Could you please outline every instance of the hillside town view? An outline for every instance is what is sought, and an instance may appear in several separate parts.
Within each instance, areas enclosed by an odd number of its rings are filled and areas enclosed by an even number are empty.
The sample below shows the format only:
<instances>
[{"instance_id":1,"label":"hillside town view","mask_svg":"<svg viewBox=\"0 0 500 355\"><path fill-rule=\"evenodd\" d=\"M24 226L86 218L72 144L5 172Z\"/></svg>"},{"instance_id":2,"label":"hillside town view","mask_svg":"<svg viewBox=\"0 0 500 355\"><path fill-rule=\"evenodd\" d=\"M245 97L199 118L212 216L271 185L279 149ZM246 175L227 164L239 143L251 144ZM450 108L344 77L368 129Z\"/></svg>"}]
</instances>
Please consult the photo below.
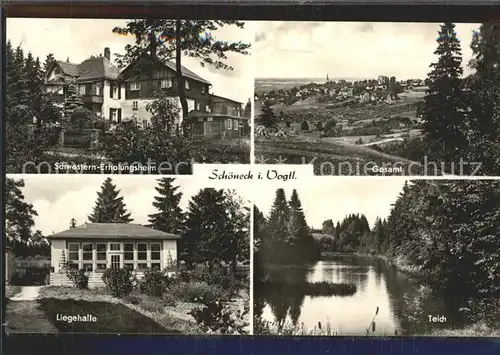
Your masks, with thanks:
<instances>
[{"instance_id":1,"label":"hillside town view","mask_svg":"<svg viewBox=\"0 0 500 355\"><path fill-rule=\"evenodd\" d=\"M256 88L255 98L258 115L264 115L271 110L277 115L277 121L283 124L279 135L292 135L300 132L307 136L322 138L329 138L334 141L377 147L395 141L402 141L404 137L409 135L416 136L421 134L421 121L420 104L428 88L425 84L425 80L417 79L398 80L394 77L380 76L376 79L355 81L339 80L329 80L328 75L323 83L314 82L289 88L279 88L268 90ZM268 80L262 80L263 87L272 86ZM257 131L262 135L266 134L261 126Z\"/></svg>"},{"instance_id":2,"label":"hillside town view","mask_svg":"<svg viewBox=\"0 0 500 355\"><path fill-rule=\"evenodd\" d=\"M264 36L266 23L257 38L257 61L260 47L267 57L287 56L287 65L269 65L255 81L255 162L260 163L313 164L316 175L402 175L495 175L500 155L499 136L499 125L494 113L495 100L481 93L496 92L498 86L496 64L500 59L500 53L494 49L494 35L499 29L492 25L459 25L460 34L455 24L382 24L310 23L293 26L288 23L272 25L278 35ZM354 49L345 46L345 51L326 56L329 49L321 47L321 42L313 40L336 30L341 34L341 29L364 33L359 39L339 36L332 41L361 43ZM420 26L426 35L415 39L424 42L421 46L412 46L400 51L393 47L381 49L366 39L369 33L373 41L411 40L412 33L408 32L397 37L394 33L412 26ZM310 41L295 50L286 37L299 32L297 26L311 36ZM381 51L381 57L348 54L365 45L374 47L365 50ZM294 77L297 65L302 65L306 73L314 73L324 69L324 77L312 76ZM357 71L359 79L343 77ZM391 34L378 35L376 28ZM281 70L283 77L269 74ZM485 57L483 51L490 51L492 55ZM339 61L335 70L327 70ZM313 66L315 60L322 66Z\"/></svg>"}]
</instances>

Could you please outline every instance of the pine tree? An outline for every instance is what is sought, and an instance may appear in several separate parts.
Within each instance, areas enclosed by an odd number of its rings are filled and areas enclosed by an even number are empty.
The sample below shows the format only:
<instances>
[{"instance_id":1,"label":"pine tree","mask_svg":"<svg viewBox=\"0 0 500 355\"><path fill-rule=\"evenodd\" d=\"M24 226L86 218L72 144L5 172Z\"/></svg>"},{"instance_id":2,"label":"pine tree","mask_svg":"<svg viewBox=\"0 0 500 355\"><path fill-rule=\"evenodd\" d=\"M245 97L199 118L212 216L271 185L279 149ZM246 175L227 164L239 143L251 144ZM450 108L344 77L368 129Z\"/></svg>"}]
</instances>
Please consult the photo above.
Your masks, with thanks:
<instances>
[{"instance_id":1,"label":"pine tree","mask_svg":"<svg viewBox=\"0 0 500 355\"><path fill-rule=\"evenodd\" d=\"M500 25L494 23L482 24L480 28L474 35L471 45L474 56L470 64L471 68L475 70L469 81L470 99L470 111L469 118L471 134L470 140L472 145L470 152L469 161L481 162L482 166L479 175L500 175L500 148L498 144L500 137L500 68L500 49L498 44L500 40Z\"/></svg>"},{"instance_id":2,"label":"pine tree","mask_svg":"<svg viewBox=\"0 0 500 355\"><path fill-rule=\"evenodd\" d=\"M116 185L112 184L112 179L108 177L101 186L101 191L97 193L98 197L92 214L88 218L91 223L127 223L131 222L130 213L127 213L126 207L123 201L123 197L119 197L120 190L116 190Z\"/></svg>"},{"instance_id":3,"label":"pine tree","mask_svg":"<svg viewBox=\"0 0 500 355\"><path fill-rule=\"evenodd\" d=\"M292 260L296 258L300 261L311 260L313 253L314 242L307 223L297 191L294 189L289 202L290 210L289 237L291 242L289 246L295 247L291 254Z\"/></svg>"},{"instance_id":4,"label":"pine tree","mask_svg":"<svg viewBox=\"0 0 500 355\"><path fill-rule=\"evenodd\" d=\"M464 94L462 87L461 47L455 31L455 25L451 23L445 23L441 27L437 41L438 47L434 53L439 57L437 61L431 65L432 70L428 75L429 89L424 99L424 104L422 111L424 122L424 129L431 154L430 158L440 162L455 162L467 152L467 127L464 115L465 105Z\"/></svg>"},{"instance_id":5,"label":"pine tree","mask_svg":"<svg viewBox=\"0 0 500 355\"><path fill-rule=\"evenodd\" d=\"M251 118L251 101L249 98L246 104L245 104L243 116L249 118Z\"/></svg>"},{"instance_id":6,"label":"pine tree","mask_svg":"<svg viewBox=\"0 0 500 355\"><path fill-rule=\"evenodd\" d=\"M269 102L270 101L265 101L264 100L263 105L261 110L262 112L259 117L259 123L265 127L268 128L275 128L277 124L277 118Z\"/></svg>"},{"instance_id":7,"label":"pine tree","mask_svg":"<svg viewBox=\"0 0 500 355\"><path fill-rule=\"evenodd\" d=\"M83 101L81 96L79 92L79 88L75 82L73 82L68 85L67 92L67 96L64 103L64 118L69 119L76 108L83 107Z\"/></svg>"},{"instance_id":8,"label":"pine tree","mask_svg":"<svg viewBox=\"0 0 500 355\"><path fill-rule=\"evenodd\" d=\"M24 181L7 178L6 180L5 193L5 232L6 244L14 248L14 252L16 252L15 248L20 244L26 245L32 236L32 229L35 225L34 218L37 214L32 204L26 202L22 190L25 185Z\"/></svg>"},{"instance_id":9,"label":"pine tree","mask_svg":"<svg viewBox=\"0 0 500 355\"><path fill-rule=\"evenodd\" d=\"M6 44L5 53L5 62L6 68L5 66L6 74L5 72L6 80L6 100L5 105L7 113L7 117L9 116L8 113L9 113L8 108L12 107L13 102L12 93L11 87L12 87L14 71L14 50L9 39Z\"/></svg>"},{"instance_id":10,"label":"pine tree","mask_svg":"<svg viewBox=\"0 0 500 355\"><path fill-rule=\"evenodd\" d=\"M153 205L159 212L149 215L149 227L169 233L180 234L183 229L184 216L179 204L182 197L182 193L178 192L179 186L172 186L176 179L170 178L163 178L157 181L159 186L155 188L159 196L154 197Z\"/></svg>"},{"instance_id":11,"label":"pine tree","mask_svg":"<svg viewBox=\"0 0 500 355\"><path fill-rule=\"evenodd\" d=\"M267 227L267 232L262 244L263 250L263 257L266 259L273 259L277 261L286 260L289 255L286 244L289 238L290 207L287 201L284 189L278 188L276 193L269 217Z\"/></svg>"},{"instance_id":12,"label":"pine tree","mask_svg":"<svg viewBox=\"0 0 500 355\"><path fill-rule=\"evenodd\" d=\"M188 207L186 223L186 230L182 238L180 247L181 253L181 258L189 265L196 263L203 263L207 265L211 268L222 261L227 261L225 255L228 242L231 238L229 225L230 221L227 211L226 198L223 190L217 190L213 188L206 188L199 191L190 201Z\"/></svg>"},{"instance_id":13,"label":"pine tree","mask_svg":"<svg viewBox=\"0 0 500 355\"><path fill-rule=\"evenodd\" d=\"M43 72L45 75L54 61L55 63L55 59L52 53L49 53L46 58L45 61L43 68Z\"/></svg>"},{"instance_id":14,"label":"pine tree","mask_svg":"<svg viewBox=\"0 0 500 355\"><path fill-rule=\"evenodd\" d=\"M66 258L64 250L62 250L59 262L59 267L60 271L64 273L66 271L67 265Z\"/></svg>"},{"instance_id":15,"label":"pine tree","mask_svg":"<svg viewBox=\"0 0 500 355\"><path fill-rule=\"evenodd\" d=\"M25 63L24 52L20 46L16 48L14 53L9 81L8 89L11 94L11 102L8 104L12 107L19 106L17 105L28 107L30 102L29 100L28 81L25 70Z\"/></svg>"}]
</instances>

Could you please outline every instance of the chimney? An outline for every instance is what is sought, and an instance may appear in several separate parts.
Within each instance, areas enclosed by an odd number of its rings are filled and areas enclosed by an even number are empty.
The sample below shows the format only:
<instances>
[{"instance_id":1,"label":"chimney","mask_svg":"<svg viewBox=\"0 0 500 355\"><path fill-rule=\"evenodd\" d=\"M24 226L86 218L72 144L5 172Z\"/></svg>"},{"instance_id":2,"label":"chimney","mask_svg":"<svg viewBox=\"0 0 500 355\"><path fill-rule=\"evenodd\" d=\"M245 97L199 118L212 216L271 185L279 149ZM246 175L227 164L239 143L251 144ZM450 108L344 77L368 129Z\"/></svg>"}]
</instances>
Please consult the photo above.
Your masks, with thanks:
<instances>
[{"instance_id":1,"label":"chimney","mask_svg":"<svg viewBox=\"0 0 500 355\"><path fill-rule=\"evenodd\" d=\"M110 59L110 49L109 47L105 47L104 50L104 57L108 59L109 61Z\"/></svg>"}]
</instances>

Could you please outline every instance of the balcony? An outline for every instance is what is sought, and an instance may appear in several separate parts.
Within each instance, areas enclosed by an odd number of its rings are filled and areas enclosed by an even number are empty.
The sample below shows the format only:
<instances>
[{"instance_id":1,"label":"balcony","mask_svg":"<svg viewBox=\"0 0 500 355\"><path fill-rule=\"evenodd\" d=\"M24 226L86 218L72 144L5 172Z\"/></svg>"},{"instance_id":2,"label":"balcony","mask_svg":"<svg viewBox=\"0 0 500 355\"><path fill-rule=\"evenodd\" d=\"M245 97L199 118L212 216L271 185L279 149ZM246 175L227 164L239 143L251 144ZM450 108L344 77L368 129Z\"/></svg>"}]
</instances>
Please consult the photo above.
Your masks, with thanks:
<instances>
[{"instance_id":1,"label":"balcony","mask_svg":"<svg viewBox=\"0 0 500 355\"><path fill-rule=\"evenodd\" d=\"M86 103L93 103L102 104L103 102L103 95L94 95L90 94L88 95L82 95L83 102Z\"/></svg>"}]
</instances>

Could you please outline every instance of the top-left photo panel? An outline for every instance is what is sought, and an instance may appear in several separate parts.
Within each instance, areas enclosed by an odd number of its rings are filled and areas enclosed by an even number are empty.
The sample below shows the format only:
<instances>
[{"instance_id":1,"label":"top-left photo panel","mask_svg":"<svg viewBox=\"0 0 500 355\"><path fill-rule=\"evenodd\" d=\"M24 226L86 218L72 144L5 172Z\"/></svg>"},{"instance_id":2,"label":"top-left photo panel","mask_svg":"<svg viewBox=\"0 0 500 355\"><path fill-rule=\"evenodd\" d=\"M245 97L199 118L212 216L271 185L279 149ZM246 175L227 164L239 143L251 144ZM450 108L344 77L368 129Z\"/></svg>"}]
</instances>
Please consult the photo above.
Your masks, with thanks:
<instances>
[{"instance_id":1,"label":"top-left photo panel","mask_svg":"<svg viewBox=\"0 0 500 355\"><path fill-rule=\"evenodd\" d=\"M6 173L58 173L190 175L194 164L250 164L251 99L254 91L254 64L251 56L254 33L250 23L235 21L206 21L159 19L64 19L8 18L6 22L5 70L6 80L5 101Z\"/></svg>"}]
</instances>

